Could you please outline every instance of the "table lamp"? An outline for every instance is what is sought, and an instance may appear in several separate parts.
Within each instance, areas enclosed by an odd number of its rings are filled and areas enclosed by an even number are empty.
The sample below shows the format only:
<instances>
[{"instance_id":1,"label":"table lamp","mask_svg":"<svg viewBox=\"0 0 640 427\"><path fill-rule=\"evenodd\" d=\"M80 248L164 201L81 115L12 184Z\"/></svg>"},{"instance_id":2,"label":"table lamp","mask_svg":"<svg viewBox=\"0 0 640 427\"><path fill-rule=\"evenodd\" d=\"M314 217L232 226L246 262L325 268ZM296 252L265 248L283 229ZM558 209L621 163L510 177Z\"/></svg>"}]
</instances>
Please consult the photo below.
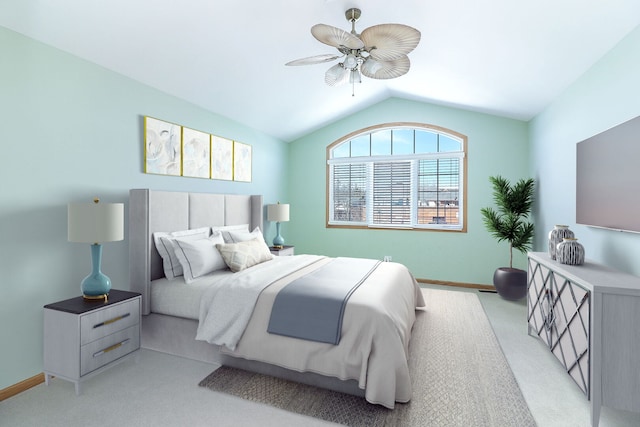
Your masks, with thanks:
<instances>
[{"instance_id":1,"label":"table lamp","mask_svg":"<svg viewBox=\"0 0 640 427\"><path fill-rule=\"evenodd\" d=\"M280 233L280 222L285 222L289 221L289 204L280 204L278 201L278 204L272 204L267 206L267 221L276 221L276 226L277 234L273 241L273 246L277 248L283 248L284 244L284 239Z\"/></svg>"},{"instance_id":2,"label":"table lamp","mask_svg":"<svg viewBox=\"0 0 640 427\"><path fill-rule=\"evenodd\" d=\"M85 299L94 300L106 300L111 287L111 282L108 276L104 275L101 271L102 243L124 240L124 203L101 203L97 198L91 203L72 203L68 205L68 242L91 243L92 272L81 283L81 290Z\"/></svg>"}]
</instances>

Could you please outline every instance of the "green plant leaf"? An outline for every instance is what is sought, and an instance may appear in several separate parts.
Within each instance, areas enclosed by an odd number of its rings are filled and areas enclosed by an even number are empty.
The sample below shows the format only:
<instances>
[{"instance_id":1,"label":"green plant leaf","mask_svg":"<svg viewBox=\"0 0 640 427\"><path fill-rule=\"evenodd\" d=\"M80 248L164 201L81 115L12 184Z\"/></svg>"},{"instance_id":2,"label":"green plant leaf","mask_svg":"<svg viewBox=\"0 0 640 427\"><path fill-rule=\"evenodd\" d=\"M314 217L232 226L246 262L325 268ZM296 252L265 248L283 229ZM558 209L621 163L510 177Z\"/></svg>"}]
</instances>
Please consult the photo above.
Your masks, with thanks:
<instances>
[{"instance_id":1,"label":"green plant leaf","mask_svg":"<svg viewBox=\"0 0 640 427\"><path fill-rule=\"evenodd\" d=\"M481 212L485 227L498 242L506 241L510 242L510 267L512 267L513 249L524 253L531 248L531 244L534 234L534 224L526 221L529 216L534 201L535 181L531 179L522 179L513 185L506 179L500 176L493 176L489 178L493 188L493 197L497 210L490 207L482 208Z\"/></svg>"}]
</instances>

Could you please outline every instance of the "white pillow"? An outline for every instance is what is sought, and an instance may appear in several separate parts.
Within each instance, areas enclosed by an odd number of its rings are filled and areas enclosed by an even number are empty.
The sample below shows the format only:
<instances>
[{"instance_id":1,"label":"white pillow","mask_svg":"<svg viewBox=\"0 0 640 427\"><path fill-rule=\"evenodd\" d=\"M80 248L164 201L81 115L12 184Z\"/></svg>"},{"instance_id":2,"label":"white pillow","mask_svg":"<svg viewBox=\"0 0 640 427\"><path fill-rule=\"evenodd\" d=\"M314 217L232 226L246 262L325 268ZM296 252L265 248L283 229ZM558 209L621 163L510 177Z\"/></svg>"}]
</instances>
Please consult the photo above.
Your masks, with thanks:
<instances>
[{"instance_id":1,"label":"white pillow","mask_svg":"<svg viewBox=\"0 0 640 427\"><path fill-rule=\"evenodd\" d=\"M250 240L236 243L224 244L217 244L216 246L228 266L233 272L237 272L266 261L272 260L273 256L270 251L264 240L261 237Z\"/></svg>"},{"instance_id":2,"label":"white pillow","mask_svg":"<svg viewBox=\"0 0 640 427\"><path fill-rule=\"evenodd\" d=\"M156 248L163 260L163 269L166 278L170 280L183 275L183 270L181 265L175 254L172 242L175 238L179 237L185 239L200 239L208 237L210 232L209 227L205 227L201 228L172 232L157 232L153 233L154 241Z\"/></svg>"},{"instance_id":3,"label":"white pillow","mask_svg":"<svg viewBox=\"0 0 640 427\"><path fill-rule=\"evenodd\" d=\"M249 224L243 224L239 225L217 226L211 226L212 232L220 232L222 235L226 243L232 243L231 237L229 233L231 231L238 231L249 232Z\"/></svg>"},{"instance_id":4,"label":"white pillow","mask_svg":"<svg viewBox=\"0 0 640 427\"><path fill-rule=\"evenodd\" d=\"M209 237L197 240L178 238L173 241L176 255L184 271L184 278L186 283L190 283L199 277L217 270L226 269L227 265L219 252L216 248L216 244L223 244L224 240L220 234L217 233Z\"/></svg>"},{"instance_id":5,"label":"white pillow","mask_svg":"<svg viewBox=\"0 0 640 427\"><path fill-rule=\"evenodd\" d=\"M235 243L247 241L252 240L258 238L264 240L263 236L259 227L256 227L252 232L244 231L229 231L230 241L224 240L228 243Z\"/></svg>"}]
</instances>

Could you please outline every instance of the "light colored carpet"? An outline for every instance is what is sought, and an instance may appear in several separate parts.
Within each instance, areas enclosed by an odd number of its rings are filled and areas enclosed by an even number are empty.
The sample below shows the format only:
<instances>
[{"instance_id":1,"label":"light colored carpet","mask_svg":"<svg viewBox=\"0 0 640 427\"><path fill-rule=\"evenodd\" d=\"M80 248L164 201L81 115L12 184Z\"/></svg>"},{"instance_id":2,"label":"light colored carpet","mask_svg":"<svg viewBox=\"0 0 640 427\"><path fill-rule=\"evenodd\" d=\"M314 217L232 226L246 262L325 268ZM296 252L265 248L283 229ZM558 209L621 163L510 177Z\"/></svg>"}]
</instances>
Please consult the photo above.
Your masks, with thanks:
<instances>
[{"instance_id":1,"label":"light colored carpet","mask_svg":"<svg viewBox=\"0 0 640 427\"><path fill-rule=\"evenodd\" d=\"M413 387L412 402L397 405L393 410L369 404L363 399L231 368L221 368L213 372L199 384L204 387L294 412L350 426L477 426L524 427L536 425L476 294L428 289L422 289L428 306L423 310L419 310L410 345L409 361Z\"/></svg>"}]
</instances>

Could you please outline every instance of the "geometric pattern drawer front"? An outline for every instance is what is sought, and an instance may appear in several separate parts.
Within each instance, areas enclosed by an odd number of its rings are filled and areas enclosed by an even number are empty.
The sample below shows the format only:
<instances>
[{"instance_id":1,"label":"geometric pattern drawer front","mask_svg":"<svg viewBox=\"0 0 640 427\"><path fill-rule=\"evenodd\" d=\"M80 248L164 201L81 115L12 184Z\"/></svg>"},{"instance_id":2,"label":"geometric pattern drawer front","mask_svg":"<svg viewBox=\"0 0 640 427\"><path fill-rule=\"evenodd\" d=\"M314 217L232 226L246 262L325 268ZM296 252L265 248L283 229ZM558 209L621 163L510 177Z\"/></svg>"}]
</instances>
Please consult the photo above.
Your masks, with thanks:
<instances>
[{"instance_id":1,"label":"geometric pattern drawer front","mask_svg":"<svg viewBox=\"0 0 640 427\"><path fill-rule=\"evenodd\" d=\"M111 362L136 350L140 347L140 331L139 324L131 327L90 343L80 348L80 375L83 376Z\"/></svg>"},{"instance_id":2,"label":"geometric pattern drawer front","mask_svg":"<svg viewBox=\"0 0 640 427\"><path fill-rule=\"evenodd\" d=\"M140 319L140 298L135 298L107 308L91 312L80 317L80 328L81 346L101 338L139 323Z\"/></svg>"},{"instance_id":3,"label":"geometric pattern drawer front","mask_svg":"<svg viewBox=\"0 0 640 427\"><path fill-rule=\"evenodd\" d=\"M589 386L590 382L589 375L589 333L590 327L589 292L561 276L554 275L555 279L552 283L552 290L554 321L551 330L551 350L584 393L589 397Z\"/></svg>"},{"instance_id":4,"label":"geometric pattern drawer front","mask_svg":"<svg viewBox=\"0 0 640 427\"><path fill-rule=\"evenodd\" d=\"M560 275L529 258L528 273L528 324L548 347L588 398L590 394L589 337L590 325L590 295L588 291Z\"/></svg>"},{"instance_id":5,"label":"geometric pattern drawer front","mask_svg":"<svg viewBox=\"0 0 640 427\"><path fill-rule=\"evenodd\" d=\"M544 266L530 259L529 258L528 275L528 293L527 297L528 311L528 324L549 348L551 345L551 326L553 321L552 316L552 302L549 282L553 280L553 272Z\"/></svg>"}]
</instances>

